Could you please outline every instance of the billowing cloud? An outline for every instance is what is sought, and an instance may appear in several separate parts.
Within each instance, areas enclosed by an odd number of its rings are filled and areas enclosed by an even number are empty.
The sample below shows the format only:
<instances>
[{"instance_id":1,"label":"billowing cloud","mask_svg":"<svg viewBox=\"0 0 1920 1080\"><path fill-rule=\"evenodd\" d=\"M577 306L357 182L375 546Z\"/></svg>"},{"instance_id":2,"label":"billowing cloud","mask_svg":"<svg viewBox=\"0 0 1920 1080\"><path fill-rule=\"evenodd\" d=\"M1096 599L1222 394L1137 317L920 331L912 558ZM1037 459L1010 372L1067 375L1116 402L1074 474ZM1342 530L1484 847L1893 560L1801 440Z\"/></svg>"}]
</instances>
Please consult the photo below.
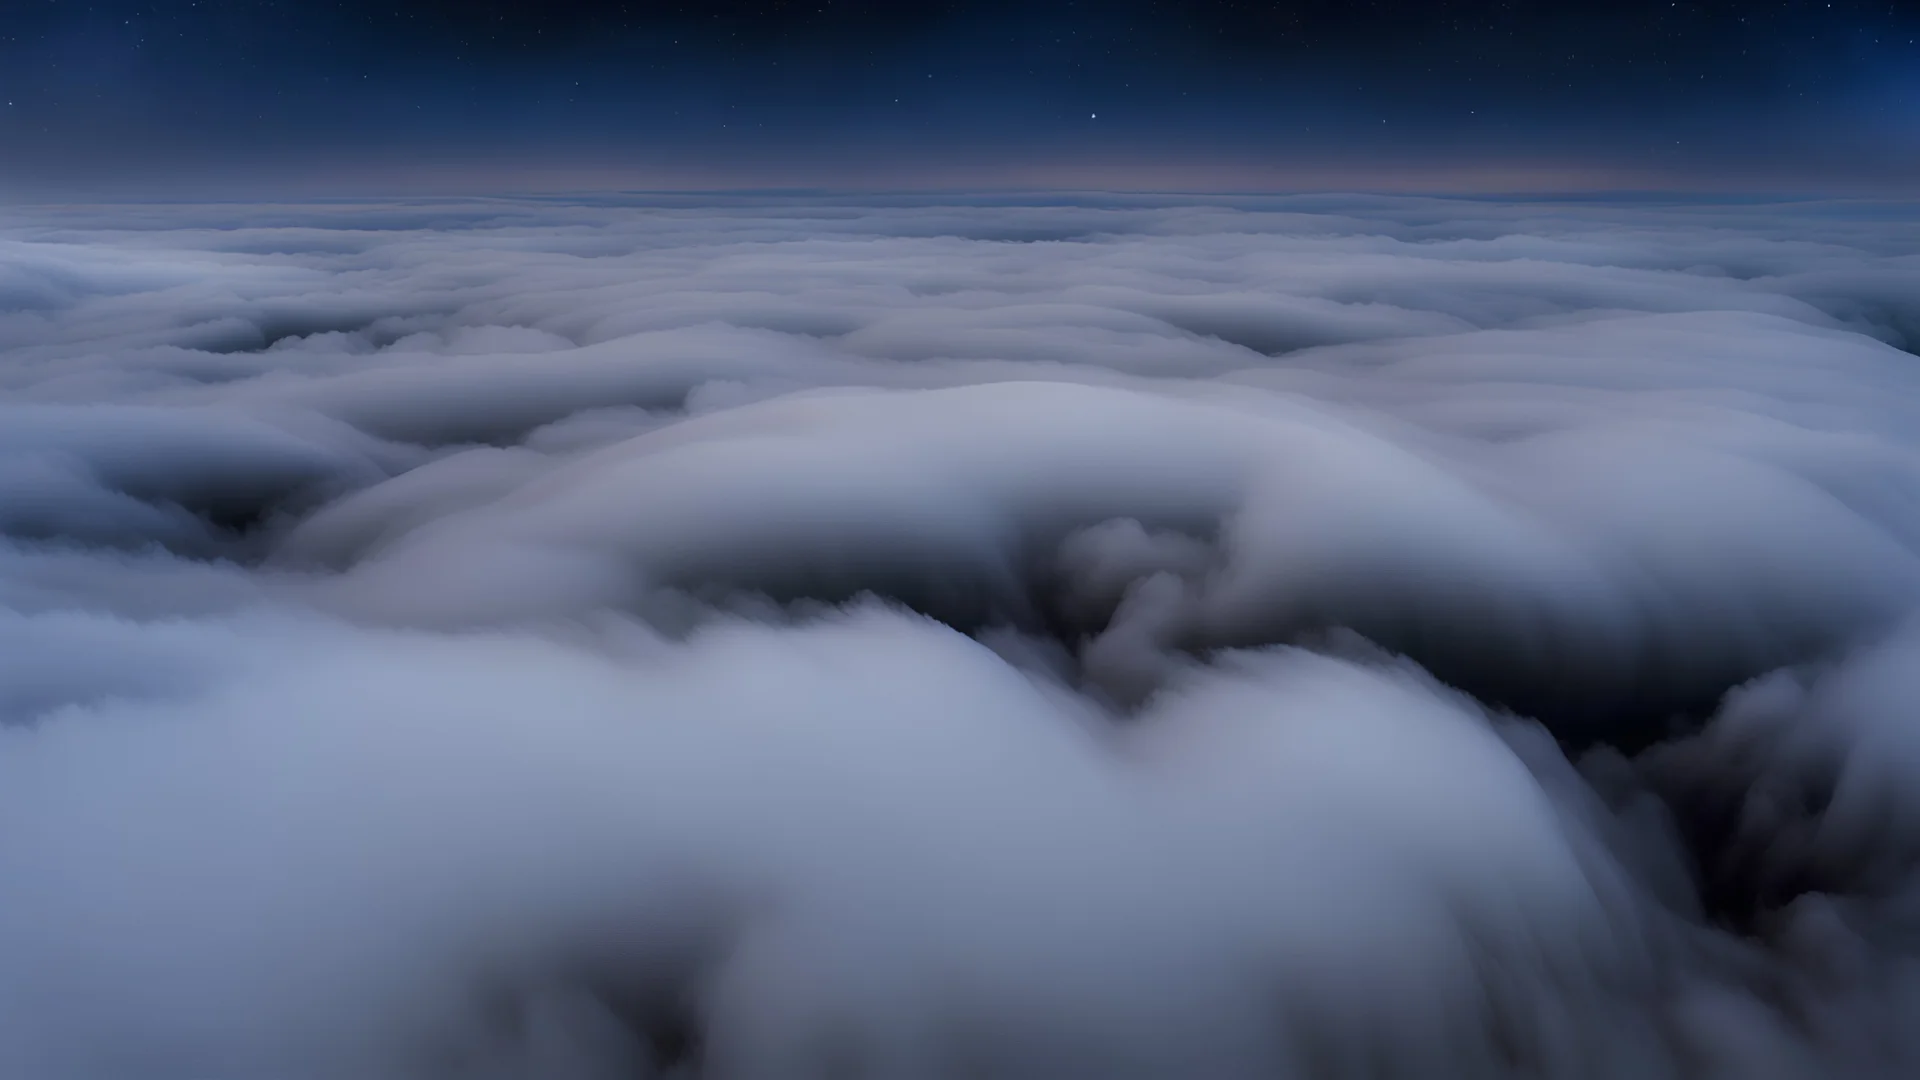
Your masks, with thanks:
<instances>
[{"instance_id":1,"label":"billowing cloud","mask_svg":"<svg viewBox=\"0 0 1920 1080\"><path fill-rule=\"evenodd\" d=\"M0 250L0 1073L60 1077L1158 1076L1892 1077L1920 1069L1920 810L1909 702L1920 689L1920 306L1915 224L1901 207L1556 206L1327 198L1164 202L515 202L12 210Z\"/></svg>"}]
</instances>

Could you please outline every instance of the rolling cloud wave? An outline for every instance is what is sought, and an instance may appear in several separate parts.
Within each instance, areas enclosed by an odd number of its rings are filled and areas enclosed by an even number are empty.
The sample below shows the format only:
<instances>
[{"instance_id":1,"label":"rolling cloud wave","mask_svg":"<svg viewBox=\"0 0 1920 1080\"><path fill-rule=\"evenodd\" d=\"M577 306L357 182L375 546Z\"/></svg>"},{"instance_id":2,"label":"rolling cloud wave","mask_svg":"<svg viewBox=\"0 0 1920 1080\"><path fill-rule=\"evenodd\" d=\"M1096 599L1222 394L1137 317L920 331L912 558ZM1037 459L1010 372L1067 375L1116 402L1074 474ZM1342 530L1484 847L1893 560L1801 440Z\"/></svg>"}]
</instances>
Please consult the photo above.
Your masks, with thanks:
<instances>
[{"instance_id":1,"label":"rolling cloud wave","mask_svg":"<svg viewBox=\"0 0 1920 1080\"><path fill-rule=\"evenodd\" d=\"M1920 690L1920 267L1905 207L1537 205L1355 197L1194 202L522 201L14 210L0 237L0 1021L0 1073L49 1077L1206 1076L1903 1077L1920 1064L1915 696Z\"/></svg>"}]
</instances>

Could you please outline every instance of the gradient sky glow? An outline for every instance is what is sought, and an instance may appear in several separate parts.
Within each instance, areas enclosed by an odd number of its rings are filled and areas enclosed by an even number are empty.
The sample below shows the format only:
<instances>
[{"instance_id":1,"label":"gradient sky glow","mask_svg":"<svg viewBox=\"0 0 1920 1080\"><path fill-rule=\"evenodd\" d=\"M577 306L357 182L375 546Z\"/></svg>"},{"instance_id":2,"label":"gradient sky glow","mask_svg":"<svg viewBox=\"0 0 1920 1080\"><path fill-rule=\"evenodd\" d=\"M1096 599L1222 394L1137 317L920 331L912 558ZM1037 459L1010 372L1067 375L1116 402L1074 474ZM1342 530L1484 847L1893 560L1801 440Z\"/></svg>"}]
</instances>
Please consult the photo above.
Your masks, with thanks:
<instances>
[{"instance_id":1,"label":"gradient sky glow","mask_svg":"<svg viewBox=\"0 0 1920 1080\"><path fill-rule=\"evenodd\" d=\"M947 0L909 5L864 0L686 3L309 0L10 0L0 38L0 185L104 189L266 176L348 188L380 184L576 186L584 181L663 186L1146 186L1290 188L1315 185L1510 190L1655 186L1795 190L1897 189L1920 173L1920 4L1879 0L1333 3Z\"/></svg>"}]
</instances>

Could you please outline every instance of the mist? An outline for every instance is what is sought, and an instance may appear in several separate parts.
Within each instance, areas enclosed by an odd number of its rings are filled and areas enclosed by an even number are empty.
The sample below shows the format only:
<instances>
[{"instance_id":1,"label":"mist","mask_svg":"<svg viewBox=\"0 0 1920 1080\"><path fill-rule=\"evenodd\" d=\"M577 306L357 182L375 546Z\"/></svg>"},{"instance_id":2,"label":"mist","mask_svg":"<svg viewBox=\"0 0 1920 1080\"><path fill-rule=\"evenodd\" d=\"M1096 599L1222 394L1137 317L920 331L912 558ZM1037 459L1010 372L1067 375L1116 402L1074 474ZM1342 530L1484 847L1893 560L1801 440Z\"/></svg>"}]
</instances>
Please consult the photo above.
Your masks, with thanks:
<instances>
[{"instance_id":1,"label":"mist","mask_svg":"<svg viewBox=\"0 0 1920 1080\"><path fill-rule=\"evenodd\" d=\"M1912 207L1879 203L1527 202L1380 197L686 197L10 206L0 225L0 1074L56 1080L609 1080L634 1077L1906 1077L1920 1056L1920 262Z\"/></svg>"}]
</instances>

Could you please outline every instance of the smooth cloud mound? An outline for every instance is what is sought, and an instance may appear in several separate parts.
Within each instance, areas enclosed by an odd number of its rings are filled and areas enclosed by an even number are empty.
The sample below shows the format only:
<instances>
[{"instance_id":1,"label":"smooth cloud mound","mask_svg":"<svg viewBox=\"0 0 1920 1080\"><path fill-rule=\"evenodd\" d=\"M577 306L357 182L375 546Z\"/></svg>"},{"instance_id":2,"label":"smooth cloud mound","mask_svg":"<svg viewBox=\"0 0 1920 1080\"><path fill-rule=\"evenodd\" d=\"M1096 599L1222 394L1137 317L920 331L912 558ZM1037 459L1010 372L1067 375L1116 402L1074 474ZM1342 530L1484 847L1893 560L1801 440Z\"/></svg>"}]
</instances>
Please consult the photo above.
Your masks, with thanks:
<instances>
[{"instance_id":1,"label":"smooth cloud mound","mask_svg":"<svg viewBox=\"0 0 1920 1080\"><path fill-rule=\"evenodd\" d=\"M487 202L16 210L0 249L0 1074L79 1078L1152 1077L1899 1077L1920 1069L1920 726L1920 360L1920 228L1906 207L1554 206L1326 197L1203 203Z\"/></svg>"}]
</instances>

